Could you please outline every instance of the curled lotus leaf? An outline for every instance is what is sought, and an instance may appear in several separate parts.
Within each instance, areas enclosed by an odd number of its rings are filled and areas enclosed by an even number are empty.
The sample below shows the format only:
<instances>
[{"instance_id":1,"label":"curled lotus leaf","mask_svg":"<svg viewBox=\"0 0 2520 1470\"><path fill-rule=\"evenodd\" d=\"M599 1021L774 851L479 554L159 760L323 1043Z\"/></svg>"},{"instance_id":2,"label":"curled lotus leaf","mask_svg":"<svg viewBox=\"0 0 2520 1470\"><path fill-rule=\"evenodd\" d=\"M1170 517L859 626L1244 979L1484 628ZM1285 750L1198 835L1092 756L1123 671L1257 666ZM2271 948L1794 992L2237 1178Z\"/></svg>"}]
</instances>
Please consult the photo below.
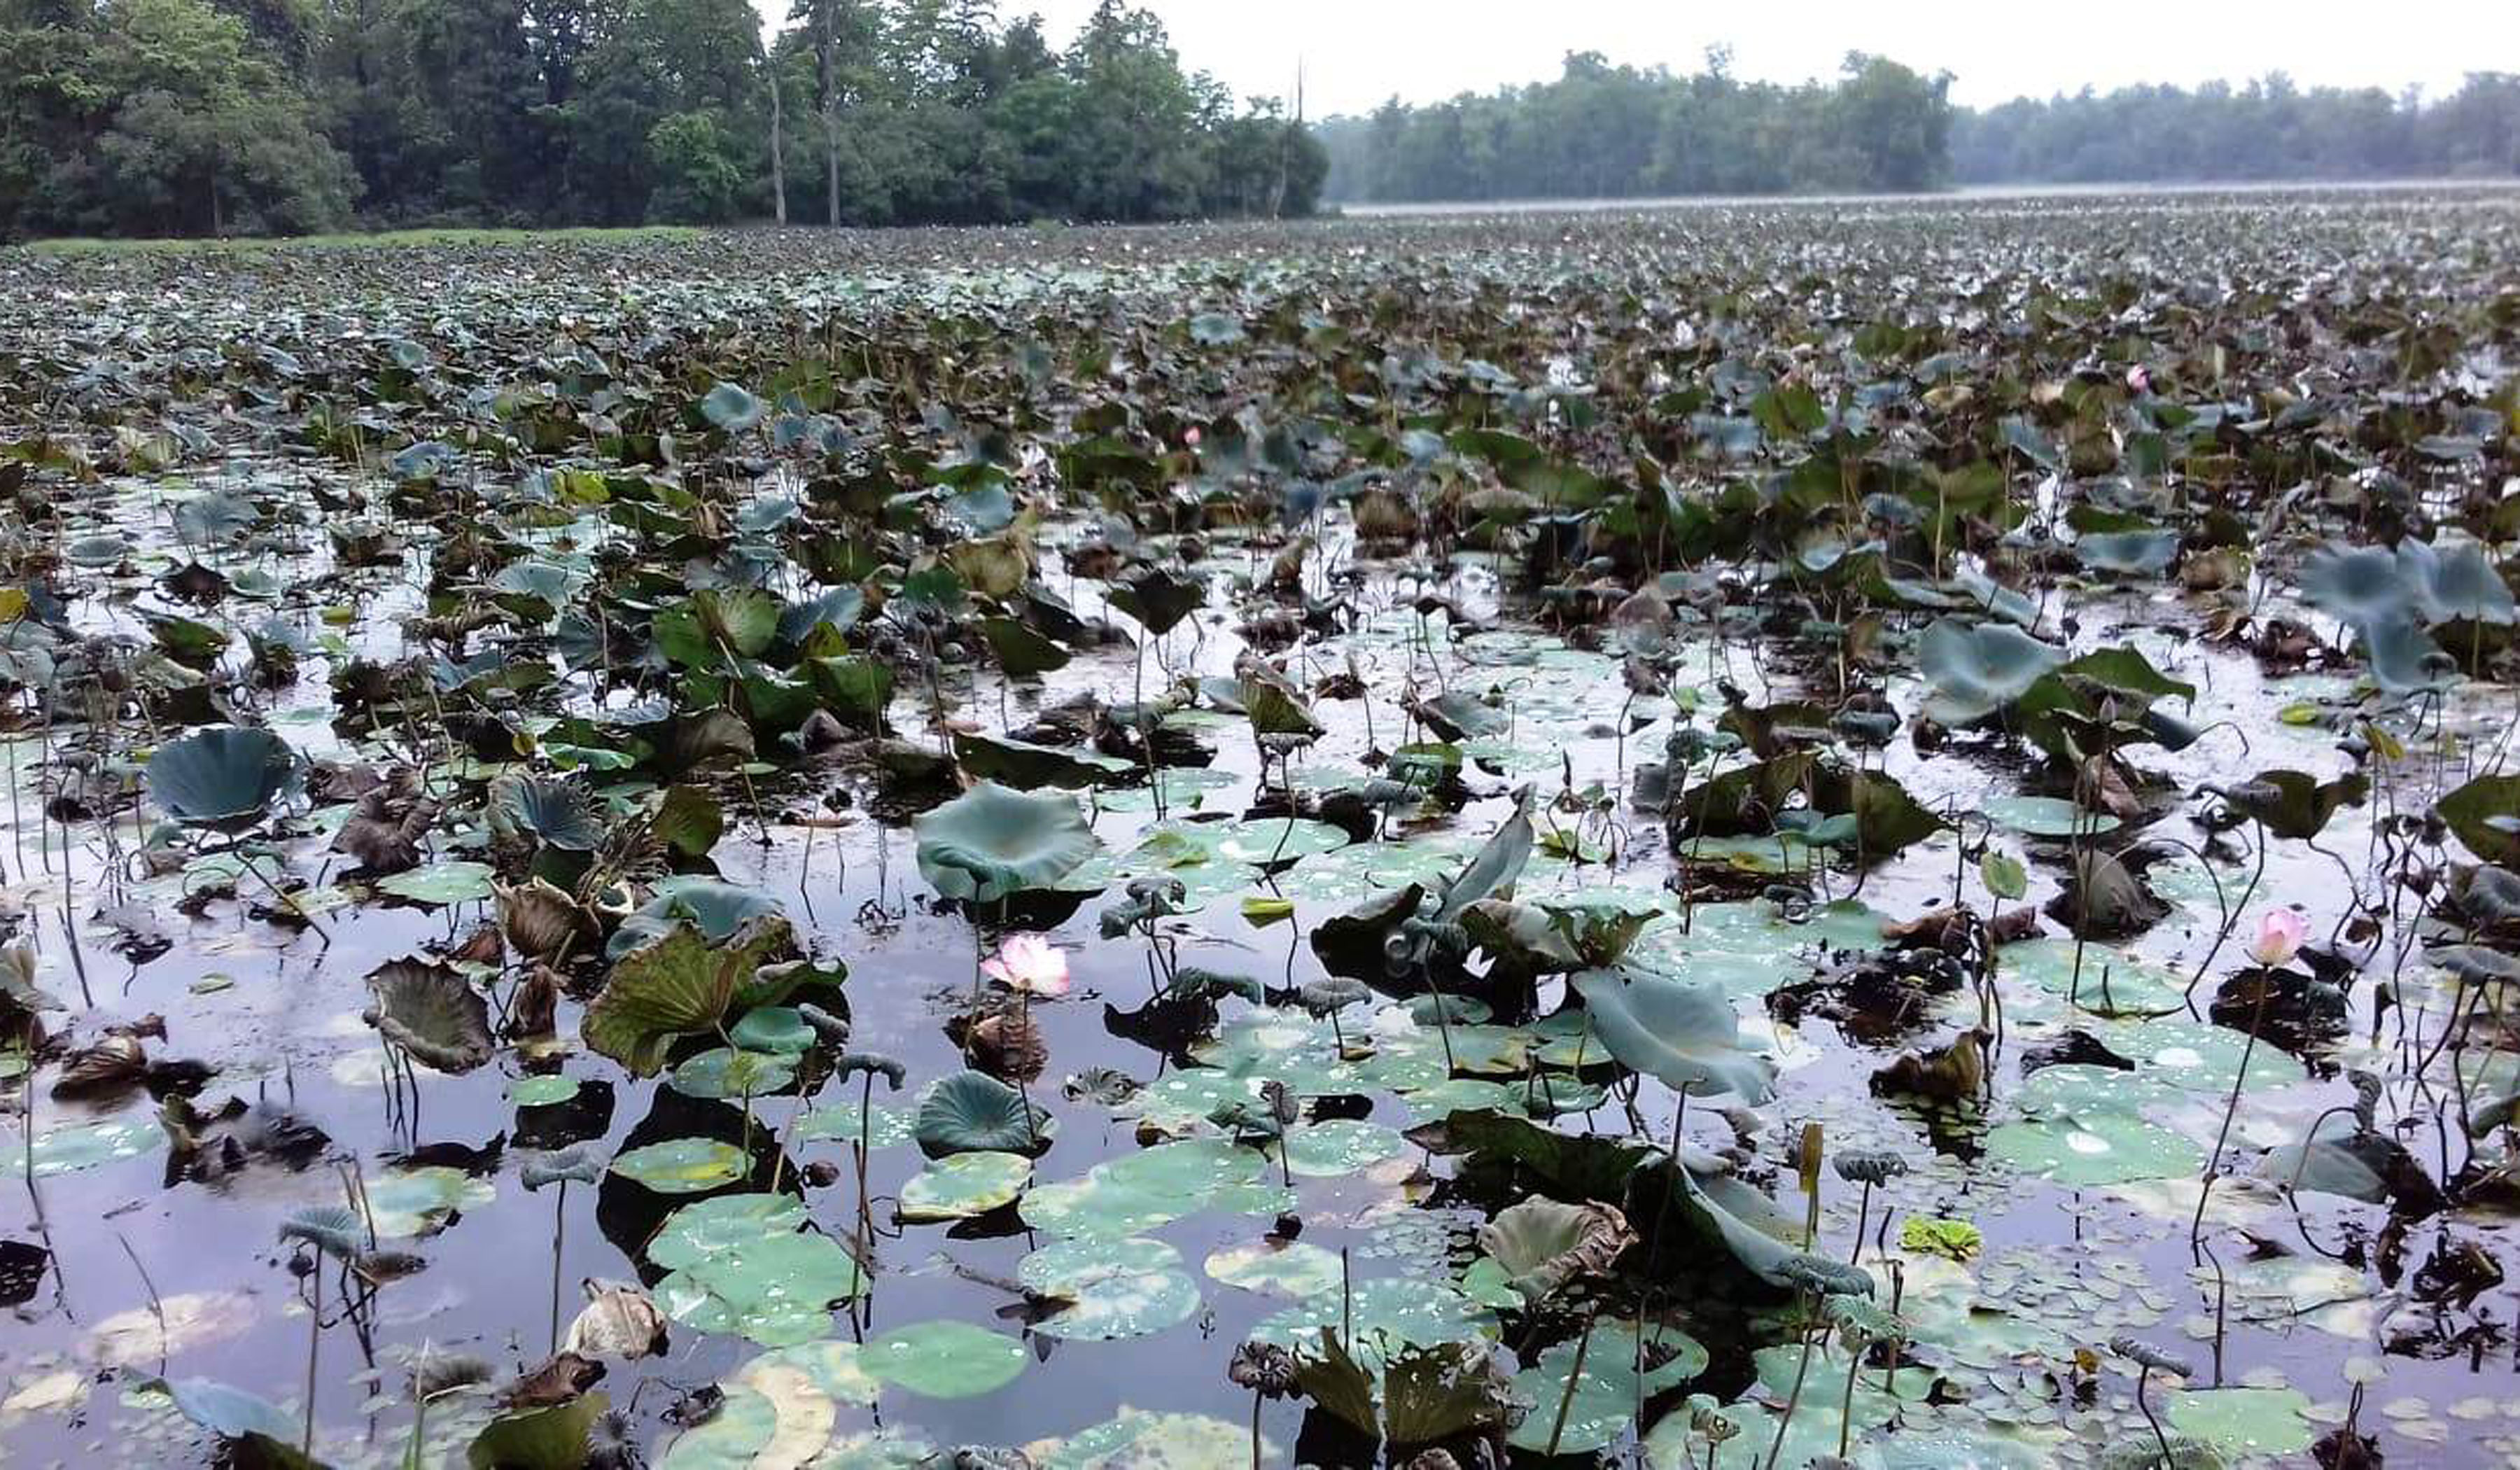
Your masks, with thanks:
<instances>
[{"instance_id":1,"label":"curled lotus leaf","mask_svg":"<svg viewBox=\"0 0 2520 1470\"><path fill-rule=\"evenodd\" d=\"M1621 1210L1603 1203L1572 1204L1535 1195L1507 1208L1478 1229L1479 1248L1507 1271L1515 1290L1528 1302L1539 1302L1572 1279L1602 1277L1637 1237Z\"/></svg>"},{"instance_id":2,"label":"curled lotus leaf","mask_svg":"<svg viewBox=\"0 0 2520 1470\"><path fill-rule=\"evenodd\" d=\"M2065 662L2065 652L2006 623L1969 624L1955 618L1943 618L1929 627L1917 646L1918 668L1934 691L1923 707L1925 715L1946 726L1965 726L1987 718L2025 694L2041 678Z\"/></svg>"},{"instance_id":3,"label":"curled lotus leaf","mask_svg":"<svg viewBox=\"0 0 2520 1470\"><path fill-rule=\"evenodd\" d=\"M367 977L374 1002L365 1018L387 1041L432 1070L458 1075L475 1070L489 1060L495 1050L487 1002L465 975L447 964L408 956L381 966Z\"/></svg>"},{"instance_id":4,"label":"curled lotus leaf","mask_svg":"<svg viewBox=\"0 0 2520 1470\"><path fill-rule=\"evenodd\" d=\"M1639 972L1596 969L1579 975L1571 983L1590 1012L1596 1033L1616 1060L1674 1089L1698 1094L1732 1092L1752 1106L1775 1096L1775 1067L1743 1047L1737 1015L1722 991Z\"/></svg>"}]
</instances>

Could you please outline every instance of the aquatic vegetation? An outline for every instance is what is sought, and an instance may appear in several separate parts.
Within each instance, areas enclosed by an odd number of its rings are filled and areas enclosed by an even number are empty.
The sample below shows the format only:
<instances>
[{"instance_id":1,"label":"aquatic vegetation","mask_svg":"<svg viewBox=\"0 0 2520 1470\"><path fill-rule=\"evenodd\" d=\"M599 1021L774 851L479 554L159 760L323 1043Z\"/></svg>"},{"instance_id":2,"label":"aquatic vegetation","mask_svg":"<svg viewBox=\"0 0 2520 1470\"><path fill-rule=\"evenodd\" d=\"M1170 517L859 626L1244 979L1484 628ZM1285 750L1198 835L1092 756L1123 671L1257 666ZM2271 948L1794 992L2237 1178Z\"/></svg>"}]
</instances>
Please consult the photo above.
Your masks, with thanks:
<instances>
[{"instance_id":1,"label":"aquatic vegetation","mask_svg":"<svg viewBox=\"0 0 2520 1470\"><path fill-rule=\"evenodd\" d=\"M800 1465L1027 1463L2251 1465L2367 1441L2411 1463L2495 1464L2520 1447L2499 1370L2519 1078L2503 1000L2520 967L2520 776L2510 775L2517 258L2507 200L2482 195L1723 209L1653 217L845 240L719 237L216 257L0 257L0 710L9 794L0 981L0 1301L11 1309L0 1448L59 1459L103 1437L153 1462Z\"/></svg>"}]
</instances>

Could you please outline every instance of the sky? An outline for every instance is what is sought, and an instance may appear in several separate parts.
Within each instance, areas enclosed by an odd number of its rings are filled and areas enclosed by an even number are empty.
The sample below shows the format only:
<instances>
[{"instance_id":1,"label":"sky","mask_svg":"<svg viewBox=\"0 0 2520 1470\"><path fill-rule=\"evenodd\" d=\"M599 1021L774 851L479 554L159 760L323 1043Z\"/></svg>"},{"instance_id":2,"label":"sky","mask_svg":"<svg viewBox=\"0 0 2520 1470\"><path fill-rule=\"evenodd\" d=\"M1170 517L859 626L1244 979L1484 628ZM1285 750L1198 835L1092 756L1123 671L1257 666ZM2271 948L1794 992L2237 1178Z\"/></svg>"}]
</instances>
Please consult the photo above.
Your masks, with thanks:
<instances>
[{"instance_id":1,"label":"sky","mask_svg":"<svg viewBox=\"0 0 2520 1470\"><path fill-rule=\"evenodd\" d=\"M1138 0L1163 18L1187 67L1212 72L1241 95L1289 93L1300 57L1313 117L1368 111L1393 93L1412 103L1553 77L1566 51L1598 50L1613 62L1696 70L1709 44L1730 44L1736 76L1788 83L1834 73L1846 50L1875 51L1926 70L1955 72L1954 101L1977 108L2018 97L2155 80L2186 84L2285 70L2300 84L2422 85L2428 97L2453 92L2466 69L2520 70L2520 4L2509 0L2296 0L2282 4L2252 0L2106 0L2094 5L2029 0ZM1002 19L1040 12L1055 45L1065 44L1096 0L1001 0Z\"/></svg>"}]
</instances>

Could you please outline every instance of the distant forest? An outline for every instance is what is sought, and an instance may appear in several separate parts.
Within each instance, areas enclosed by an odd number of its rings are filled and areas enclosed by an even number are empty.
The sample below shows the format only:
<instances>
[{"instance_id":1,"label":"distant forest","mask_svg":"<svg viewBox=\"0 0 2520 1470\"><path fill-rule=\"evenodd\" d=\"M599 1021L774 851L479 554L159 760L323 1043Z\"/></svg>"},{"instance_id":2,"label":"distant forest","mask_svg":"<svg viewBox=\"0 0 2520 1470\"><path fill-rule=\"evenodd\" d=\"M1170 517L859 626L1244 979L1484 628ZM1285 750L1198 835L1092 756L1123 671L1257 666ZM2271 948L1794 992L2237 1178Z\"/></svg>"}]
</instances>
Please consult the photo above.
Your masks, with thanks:
<instances>
[{"instance_id":1,"label":"distant forest","mask_svg":"<svg viewBox=\"0 0 2520 1470\"><path fill-rule=\"evenodd\" d=\"M1305 216L1323 200L1405 201L1929 190L1956 183L2336 179L2520 173L2520 75L2479 72L2450 98L2294 87L2278 75L2238 87L2138 88L1968 111L1949 103L1950 78L1858 53L1831 78L1788 86L1736 79L1720 49L1693 75L1612 65L1594 52L1569 56L1557 80L1308 126L1299 101L1238 100L1207 74L1186 69L1152 13L1103 0L1072 42L1054 49L1036 18L1000 22L995 0L800 0L767 38L750 0L0 0L0 236L301 234L348 228L777 221L867 225Z\"/></svg>"},{"instance_id":2,"label":"distant forest","mask_svg":"<svg viewBox=\"0 0 2520 1470\"><path fill-rule=\"evenodd\" d=\"M1884 58L1850 54L1836 79L1787 86L1737 79L1720 47L1694 74L1612 65L1597 53L1570 54L1557 80L1417 107L1388 104L1369 116L1332 118L1315 129L1330 156L1328 200L1391 202L1919 191L1955 184L2241 182L2520 175L2520 74L2474 72L2454 95L2433 101L2378 89L2299 88L2279 74L2242 85L2152 86L2011 103L1977 111L1948 102L1949 74L1927 75Z\"/></svg>"},{"instance_id":3,"label":"distant forest","mask_svg":"<svg viewBox=\"0 0 2520 1470\"><path fill-rule=\"evenodd\" d=\"M359 226L616 224L773 219L850 225L1148 220L1310 213L1328 166L1319 143L1274 102L1239 104L1219 82L1184 68L1152 14L1104 0L1069 46L1052 49L1037 19L999 23L992 0L801 0L767 43L751 0L0 0L0 236L307 233Z\"/></svg>"}]
</instances>

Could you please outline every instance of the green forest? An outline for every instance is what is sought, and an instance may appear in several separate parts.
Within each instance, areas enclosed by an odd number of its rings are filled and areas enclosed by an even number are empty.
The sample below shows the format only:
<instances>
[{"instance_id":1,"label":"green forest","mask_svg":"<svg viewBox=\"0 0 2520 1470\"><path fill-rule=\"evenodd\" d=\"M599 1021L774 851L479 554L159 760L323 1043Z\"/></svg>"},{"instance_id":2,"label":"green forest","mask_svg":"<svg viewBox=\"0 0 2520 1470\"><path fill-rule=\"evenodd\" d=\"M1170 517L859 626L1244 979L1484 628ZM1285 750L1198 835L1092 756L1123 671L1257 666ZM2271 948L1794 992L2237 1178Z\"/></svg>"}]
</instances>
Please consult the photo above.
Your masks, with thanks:
<instances>
[{"instance_id":1,"label":"green forest","mask_svg":"<svg viewBox=\"0 0 2520 1470\"><path fill-rule=\"evenodd\" d=\"M1328 168L1320 145L1274 102L1239 104L1213 78L1185 69L1153 15L1106 0L1065 49L1052 48L1036 19L999 23L988 0L803 0L767 42L749 0L0 0L0 236L292 234L359 227L717 222L740 219L864 225L1297 215L1311 211Z\"/></svg>"},{"instance_id":2,"label":"green forest","mask_svg":"<svg viewBox=\"0 0 2520 1470\"><path fill-rule=\"evenodd\" d=\"M1179 58L1154 15L1107 0L1062 49L1033 17L1002 22L991 0L801 0L768 38L749 0L0 0L0 237L260 235L403 227L612 225L757 220L855 226L1303 216L1320 203L1918 191L1958 184L2297 180L2511 175L2520 171L2520 75L2476 73L2452 97L2296 87L2278 74L2240 86L2144 87L1967 110L1950 102L1951 76L1852 53L1836 76L1788 86L1737 78L1720 47L1695 73L1614 65L1596 52L1569 55L1555 80L1308 125L1299 100L1242 99Z\"/></svg>"},{"instance_id":3,"label":"green forest","mask_svg":"<svg viewBox=\"0 0 2520 1470\"><path fill-rule=\"evenodd\" d=\"M1949 74L1927 75L1886 58L1850 54L1836 78L1791 86L1738 79L1719 47L1694 74L1612 65L1596 52L1569 55L1556 80L1414 108L1391 102L1369 116L1333 118L1317 129L1332 159L1325 197L1335 201L1409 201L1919 191L1952 184L2219 182L2511 176L2520 172L2520 74L2477 72L2454 95L2434 101L2378 89L2301 89L2279 74L2242 85L2154 86L2010 103L1978 111L1951 104Z\"/></svg>"}]
</instances>

